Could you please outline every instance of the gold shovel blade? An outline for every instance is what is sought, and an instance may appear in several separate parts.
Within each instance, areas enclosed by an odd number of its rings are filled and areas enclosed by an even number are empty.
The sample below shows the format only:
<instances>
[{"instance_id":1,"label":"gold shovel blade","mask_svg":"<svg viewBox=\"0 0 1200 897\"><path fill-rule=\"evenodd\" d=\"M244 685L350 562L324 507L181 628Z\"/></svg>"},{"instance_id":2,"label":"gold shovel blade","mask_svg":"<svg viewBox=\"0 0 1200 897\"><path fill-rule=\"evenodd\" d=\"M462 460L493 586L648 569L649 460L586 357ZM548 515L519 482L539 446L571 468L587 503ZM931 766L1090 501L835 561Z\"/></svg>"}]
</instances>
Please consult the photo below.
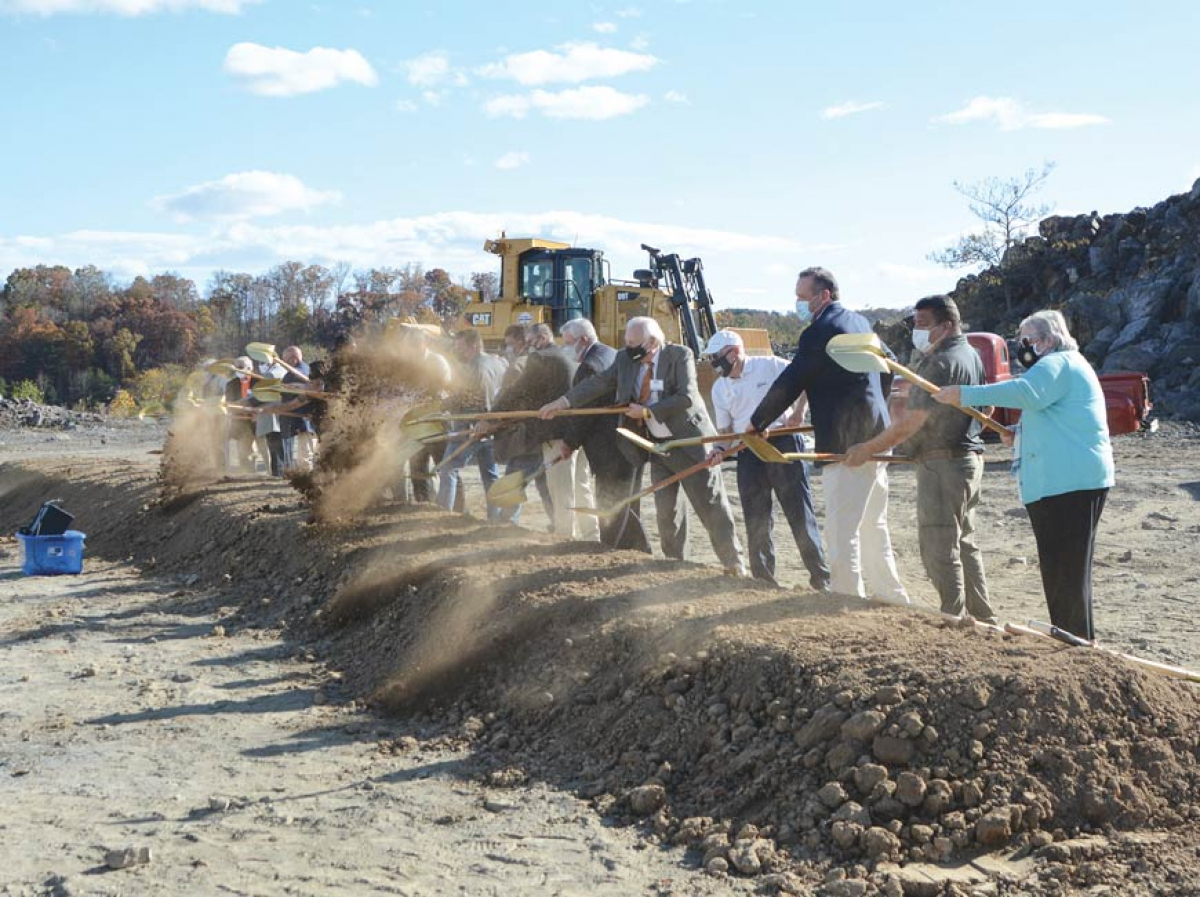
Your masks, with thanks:
<instances>
[{"instance_id":1,"label":"gold shovel blade","mask_svg":"<svg viewBox=\"0 0 1200 897\"><path fill-rule=\"evenodd\" d=\"M644 450L656 454L663 454L664 450L659 445L624 427L617 427L617 433Z\"/></svg>"},{"instance_id":2,"label":"gold shovel blade","mask_svg":"<svg viewBox=\"0 0 1200 897\"><path fill-rule=\"evenodd\" d=\"M251 393L255 399L265 404L277 403L282 402L283 397L281 392L276 389L264 389L260 387L251 388Z\"/></svg>"},{"instance_id":3,"label":"gold shovel blade","mask_svg":"<svg viewBox=\"0 0 1200 897\"><path fill-rule=\"evenodd\" d=\"M525 491L526 483L524 471L515 471L499 478L486 492L486 499L489 504L497 507L508 508L521 505L527 500Z\"/></svg>"},{"instance_id":4,"label":"gold shovel blade","mask_svg":"<svg viewBox=\"0 0 1200 897\"><path fill-rule=\"evenodd\" d=\"M254 360L263 363L271 363L276 359L275 345L257 342L253 342L246 345L244 353Z\"/></svg>"},{"instance_id":5,"label":"gold shovel blade","mask_svg":"<svg viewBox=\"0 0 1200 897\"><path fill-rule=\"evenodd\" d=\"M742 434L740 438L755 456L767 463L788 463L787 459L784 454L780 451L767 440L751 434Z\"/></svg>"},{"instance_id":6,"label":"gold shovel blade","mask_svg":"<svg viewBox=\"0 0 1200 897\"><path fill-rule=\"evenodd\" d=\"M881 342L875 333L848 333L837 335L830 339L826 348L827 354L840 366L854 373L886 373L890 370Z\"/></svg>"}]
</instances>

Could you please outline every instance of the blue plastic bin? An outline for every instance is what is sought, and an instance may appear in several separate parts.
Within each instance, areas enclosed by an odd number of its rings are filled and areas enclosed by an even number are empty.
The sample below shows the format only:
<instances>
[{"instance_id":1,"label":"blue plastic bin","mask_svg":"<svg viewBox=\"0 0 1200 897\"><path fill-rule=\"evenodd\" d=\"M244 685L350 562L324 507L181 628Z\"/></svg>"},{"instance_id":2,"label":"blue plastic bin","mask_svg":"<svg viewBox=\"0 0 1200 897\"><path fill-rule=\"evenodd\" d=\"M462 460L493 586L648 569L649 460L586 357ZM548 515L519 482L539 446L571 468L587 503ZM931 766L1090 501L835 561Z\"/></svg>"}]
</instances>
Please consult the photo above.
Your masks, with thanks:
<instances>
[{"instance_id":1,"label":"blue plastic bin","mask_svg":"<svg viewBox=\"0 0 1200 897\"><path fill-rule=\"evenodd\" d=\"M73 530L68 530L61 535L45 536L34 536L18 533L17 537L23 548L23 574L28 575L78 574L82 572L85 533Z\"/></svg>"}]
</instances>

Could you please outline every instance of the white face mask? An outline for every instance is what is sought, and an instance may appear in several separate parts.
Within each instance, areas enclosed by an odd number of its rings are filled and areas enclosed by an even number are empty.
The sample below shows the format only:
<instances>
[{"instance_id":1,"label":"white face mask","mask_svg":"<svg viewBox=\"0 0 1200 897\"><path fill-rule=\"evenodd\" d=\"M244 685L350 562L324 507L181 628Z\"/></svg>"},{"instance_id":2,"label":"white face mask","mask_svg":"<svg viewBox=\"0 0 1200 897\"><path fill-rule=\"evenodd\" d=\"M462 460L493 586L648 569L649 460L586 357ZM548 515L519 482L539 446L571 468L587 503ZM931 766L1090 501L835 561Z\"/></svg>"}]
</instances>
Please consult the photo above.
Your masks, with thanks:
<instances>
[{"instance_id":1,"label":"white face mask","mask_svg":"<svg viewBox=\"0 0 1200 897\"><path fill-rule=\"evenodd\" d=\"M930 333L928 329L914 329L912 335L912 340L914 348L923 353L928 351L930 344Z\"/></svg>"}]
</instances>

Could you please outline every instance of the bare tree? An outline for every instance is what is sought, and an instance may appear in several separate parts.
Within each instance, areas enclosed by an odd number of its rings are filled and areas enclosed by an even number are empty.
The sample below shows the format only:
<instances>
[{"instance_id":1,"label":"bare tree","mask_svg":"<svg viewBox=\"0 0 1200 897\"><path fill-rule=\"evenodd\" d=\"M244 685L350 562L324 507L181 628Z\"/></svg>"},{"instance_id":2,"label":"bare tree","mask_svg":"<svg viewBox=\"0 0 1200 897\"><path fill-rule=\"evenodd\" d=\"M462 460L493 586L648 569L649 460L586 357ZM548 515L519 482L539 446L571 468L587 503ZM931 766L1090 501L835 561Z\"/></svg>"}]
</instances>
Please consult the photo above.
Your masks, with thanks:
<instances>
[{"instance_id":1,"label":"bare tree","mask_svg":"<svg viewBox=\"0 0 1200 897\"><path fill-rule=\"evenodd\" d=\"M977 266L987 267L999 265L1008 249L1025 238L1028 228L1050 213L1052 205L1033 203L1030 198L1042 188L1055 167L1055 162L1046 162L1040 170L1029 168L1021 176L1004 179L992 177L970 184L954 183L955 190L969 200L971 213L983 224L982 230L963 236L953 245L943 250L929 254L928 259L950 268Z\"/></svg>"}]
</instances>

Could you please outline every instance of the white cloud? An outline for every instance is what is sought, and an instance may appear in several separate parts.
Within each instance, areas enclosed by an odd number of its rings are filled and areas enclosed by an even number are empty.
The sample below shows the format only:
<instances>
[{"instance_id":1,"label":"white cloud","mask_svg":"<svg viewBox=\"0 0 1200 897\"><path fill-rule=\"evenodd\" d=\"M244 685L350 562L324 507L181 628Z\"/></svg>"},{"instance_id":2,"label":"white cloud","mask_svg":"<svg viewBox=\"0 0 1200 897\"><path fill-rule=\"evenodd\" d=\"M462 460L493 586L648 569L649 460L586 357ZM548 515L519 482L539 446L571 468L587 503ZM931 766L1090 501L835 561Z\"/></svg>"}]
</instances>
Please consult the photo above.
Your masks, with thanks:
<instances>
[{"instance_id":1,"label":"white cloud","mask_svg":"<svg viewBox=\"0 0 1200 897\"><path fill-rule=\"evenodd\" d=\"M404 65L409 83L418 87L433 87L447 79L452 72L448 55L442 51L430 51L406 61Z\"/></svg>"},{"instance_id":2,"label":"white cloud","mask_svg":"<svg viewBox=\"0 0 1200 897\"><path fill-rule=\"evenodd\" d=\"M819 251L784 237L695 227L659 222L629 221L595 214L562 211L485 213L462 211L333 226L303 225L260 225L247 222L219 223L206 233L180 234L109 231L76 231L52 236L0 235L0 271L39 263L92 264L123 277L173 270L202 281L218 268L256 272L292 258L328 265L343 260L361 268L407 260L445 268L457 275L493 268L495 260L479 250L481 240L500 233L545 235L604 250L615 274L646 266L641 242L705 258L707 279L721 295L734 296L747 252L761 260L794 259L806 252ZM720 301L727 308L732 299Z\"/></svg>"},{"instance_id":3,"label":"white cloud","mask_svg":"<svg viewBox=\"0 0 1200 897\"><path fill-rule=\"evenodd\" d=\"M644 95L626 94L607 86L585 86L557 92L538 90L522 95L502 95L487 101L484 107L486 113L491 117L509 116L522 119L533 109L550 118L593 120L605 120L634 112L649 102L649 98Z\"/></svg>"},{"instance_id":4,"label":"white cloud","mask_svg":"<svg viewBox=\"0 0 1200 897\"><path fill-rule=\"evenodd\" d=\"M649 48L650 44L649 36L645 34L639 34L630 41L630 46L633 50L640 51L644 51Z\"/></svg>"},{"instance_id":5,"label":"white cloud","mask_svg":"<svg viewBox=\"0 0 1200 897\"><path fill-rule=\"evenodd\" d=\"M865 103L852 101L847 102L825 108L820 115L824 119L837 119L864 112L882 108L886 104L878 101Z\"/></svg>"},{"instance_id":6,"label":"white cloud","mask_svg":"<svg viewBox=\"0 0 1200 897\"><path fill-rule=\"evenodd\" d=\"M240 220L297 210L308 211L321 205L339 201L342 195L336 191L323 191L309 188L294 176L265 171L247 171L228 175L223 178L189 187L179 193L158 197L151 201L152 207L171 214L181 221L204 219L220 221Z\"/></svg>"},{"instance_id":7,"label":"white cloud","mask_svg":"<svg viewBox=\"0 0 1200 897\"><path fill-rule=\"evenodd\" d=\"M1047 129L1065 129L1110 123L1108 118L1098 114L1057 112L1033 113L1026 110L1019 102L1012 98L979 96L974 98L962 109L934 118L934 122L957 124L973 122L993 122L1001 131L1014 131L1026 128Z\"/></svg>"},{"instance_id":8,"label":"white cloud","mask_svg":"<svg viewBox=\"0 0 1200 897\"><path fill-rule=\"evenodd\" d=\"M422 91L422 99L429 105L434 107L439 106L443 97L443 94L437 91L430 90Z\"/></svg>"},{"instance_id":9,"label":"white cloud","mask_svg":"<svg viewBox=\"0 0 1200 897\"><path fill-rule=\"evenodd\" d=\"M664 94L663 99L668 102L684 104L690 103L687 95L682 92L673 89L668 91Z\"/></svg>"},{"instance_id":10,"label":"white cloud","mask_svg":"<svg viewBox=\"0 0 1200 897\"><path fill-rule=\"evenodd\" d=\"M355 82L369 87L377 84L378 78L370 63L354 49L341 50L321 47L302 52L279 47L272 48L253 43L240 43L229 48L224 61L224 71L244 79L250 92L265 96L280 97L294 96L331 88L342 82Z\"/></svg>"},{"instance_id":11,"label":"white cloud","mask_svg":"<svg viewBox=\"0 0 1200 897\"><path fill-rule=\"evenodd\" d=\"M487 65L478 70L484 77L511 79L524 86L532 86L553 83L576 83L591 79L615 77L630 73L648 71L660 61L652 55L601 47L591 42L563 44L555 48L557 52L539 50L508 55L501 62Z\"/></svg>"},{"instance_id":12,"label":"white cloud","mask_svg":"<svg viewBox=\"0 0 1200 897\"><path fill-rule=\"evenodd\" d=\"M108 13L131 17L162 12L184 12L192 9L225 14L239 14L243 8L258 3L262 0L0 0L0 12L11 13L25 13L47 16L63 13L71 14Z\"/></svg>"},{"instance_id":13,"label":"white cloud","mask_svg":"<svg viewBox=\"0 0 1200 897\"><path fill-rule=\"evenodd\" d=\"M626 7L616 12L615 15L619 18L640 18L643 14L641 9L636 7Z\"/></svg>"},{"instance_id":14,"label":"white cloud","mask_svg":"<svg viewBox=\"0 0 1200 897\"><path fill-rule=\"evenodd\" d=\"M512 170L520 167L526 164L530 161L530 153L523 151L510 151L498 158L495 163L495 167L500 170Z\"/></svg>"},{"instance_id":15,"label":"white cloud","mask_svg":"<svg viewBox=\"0 0 1200 897\"><path fill-rule=\"evenodd\" d=\"M605 21L593 23L592 29L598 33L605 34L610 34L614 33L618 30L618 26L616 23Z\"/></svg>"},{"instance_id":16,"label":"white cloud","mask_svg":"<svg viewBox=\"0 0 1200 897\"><path fill-rule=\"evenodd\" d=\"M404 113L410 113L418 111L418 104L411 100L405 99L395 101L394 108L398 111Z\"/></svg>"}]
</instances>

